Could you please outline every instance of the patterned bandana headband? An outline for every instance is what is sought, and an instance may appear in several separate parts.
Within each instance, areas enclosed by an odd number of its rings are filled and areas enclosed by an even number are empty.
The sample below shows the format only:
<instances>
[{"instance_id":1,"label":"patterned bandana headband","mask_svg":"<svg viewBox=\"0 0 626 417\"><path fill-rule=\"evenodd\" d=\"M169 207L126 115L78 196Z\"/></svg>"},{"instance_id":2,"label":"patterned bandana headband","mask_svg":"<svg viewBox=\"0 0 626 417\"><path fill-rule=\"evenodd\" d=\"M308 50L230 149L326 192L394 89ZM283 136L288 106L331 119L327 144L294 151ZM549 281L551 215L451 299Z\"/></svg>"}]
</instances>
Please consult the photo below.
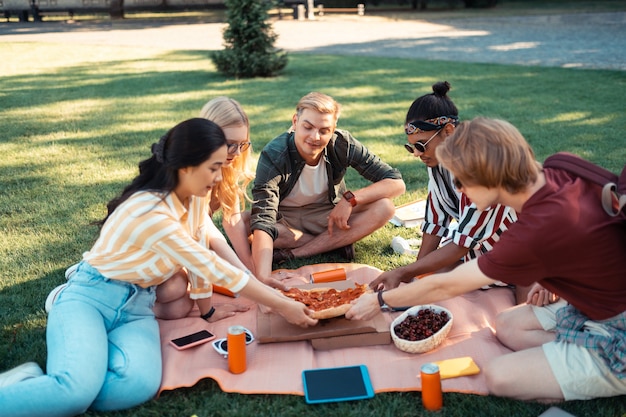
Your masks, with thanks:
<instances>
[{"instance_id":1,"label":"patterned bandana headband","mask_svg":"<svg viewBox=\"0 0 626 417\"><path fill-rule=\"evenodd\" d=\"M442 116L424 121L419 121L419 120L408 123L405 126L405 131L406 135L410 135L426 131L441 130L446 124L451 123L457 125L459 120L458 116Z\"/></svg>"}]
</instances>

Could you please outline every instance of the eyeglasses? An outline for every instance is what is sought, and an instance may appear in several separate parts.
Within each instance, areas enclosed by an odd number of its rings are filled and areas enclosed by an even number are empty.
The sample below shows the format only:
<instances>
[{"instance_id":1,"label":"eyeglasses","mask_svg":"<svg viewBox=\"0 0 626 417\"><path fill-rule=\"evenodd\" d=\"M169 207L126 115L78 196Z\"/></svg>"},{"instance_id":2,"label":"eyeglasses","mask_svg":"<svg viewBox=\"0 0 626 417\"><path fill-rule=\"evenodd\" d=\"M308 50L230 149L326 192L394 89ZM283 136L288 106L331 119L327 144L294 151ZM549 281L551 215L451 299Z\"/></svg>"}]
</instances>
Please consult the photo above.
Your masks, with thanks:
<instances>
[{"instance_id":1,"label":"eyeglasses","mask_svg":"<svg viewBox=\"0 0 626 417\"><path fill-rule=\"evenodd\" d=\"M213 341L212 345L216 352L224 356L225 358L228 357L228 349L227 338L223 338ZM252 343L255 339L251 331L244 328L245 337L245 341L246 345Z\"/></svg>"},{"instance_id":2,"label":"eyeglasses","mask_svg":"<svg viewBox=\"0 0 626 417\"><path fill-rule=\"evenodd\" d=\"M227 151L229 154L233 154L237 152L238 149L240 153L246 152L245 151L250 148L251 144L251 142L243 142L239 143L233 143L227 144Z\"/></svg>"},{"instance_id":3,"label":"eyeglasses","mask_svg":"<svg viewBox=\"0 0 626 417\"><path fill-rule=\"evenodd\" d=\"M431 136L427 141L423 143L418 141L415 144L407 143L404 146L407 151L412 154L416 151L415 150L419 151L420 153L424 153L426 150L426 148L429 143L441 130L437 130L434 135Z\"/></svg>"}]
</instances>

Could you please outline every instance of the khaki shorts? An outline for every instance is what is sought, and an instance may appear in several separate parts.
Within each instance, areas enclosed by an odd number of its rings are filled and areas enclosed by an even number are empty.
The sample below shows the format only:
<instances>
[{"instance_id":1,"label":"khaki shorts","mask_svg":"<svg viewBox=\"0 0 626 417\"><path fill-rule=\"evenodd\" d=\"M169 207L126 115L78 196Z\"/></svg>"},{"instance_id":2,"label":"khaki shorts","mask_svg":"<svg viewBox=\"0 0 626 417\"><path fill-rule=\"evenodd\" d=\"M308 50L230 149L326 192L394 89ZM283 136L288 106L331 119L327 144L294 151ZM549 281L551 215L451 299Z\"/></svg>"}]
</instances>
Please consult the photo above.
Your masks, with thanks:
<instances>
[{"instance_id":1,"label":"khaki shorts","mask_svg":"<svg viewBox=\"0 0 626 417\"><path fill-rule=\"evenodd\" d=\"M593 351L572 343L562 342L550 342L541 346L566 400L585 400L595 398L617 396L626 394L626 379L620 379L613 374L602 358ZM556 311L568 304L563 299L544 307L533 306L533 310L542 327L547 331L555 331L556 323ZM592 331L601 333L606 331L600 322L588 321L587 327Z\"/></svg>"},{"instance_id":2,"label":"khaki shorts","mask_svg":"<svg viewBox=\"0 0 626 417\"><path fill-rule=\"evenodd\" d=\"M328 217L334 206L330 204L321 204L319 205L309 205L305 207L280 207L278 222L291 229L298 230L311 235L319 235L328 230Z\"/></svg>"}]
</instances>

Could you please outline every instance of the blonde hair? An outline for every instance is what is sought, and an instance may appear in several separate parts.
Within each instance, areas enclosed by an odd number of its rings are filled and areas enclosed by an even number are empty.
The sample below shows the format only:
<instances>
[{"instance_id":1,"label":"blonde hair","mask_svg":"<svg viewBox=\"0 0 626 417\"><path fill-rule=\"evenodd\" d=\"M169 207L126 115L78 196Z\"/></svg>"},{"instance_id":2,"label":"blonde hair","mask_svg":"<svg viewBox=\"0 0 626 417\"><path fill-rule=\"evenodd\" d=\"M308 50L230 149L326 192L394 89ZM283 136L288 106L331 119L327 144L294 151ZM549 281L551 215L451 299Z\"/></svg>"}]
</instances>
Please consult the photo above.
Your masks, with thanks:
<instances>
[{"instance_id":1,"label":"blonde hair","mask_svg":"<svg viewBox=\"0 0 626 417\"><path fill-rule=\"evenodd\" d=\"M325 94L317 92L311 92L300 99L296 107L297 116L300 116L304 109L311 109L324 114L330 114L334 115L335 124L340 116L341 105L331 97Z\"/></svg>"},{"instance_id":2,"label":"blonde hair","mask_svg":"<svg viewBox=\"0 0 626 417\"><path fill-rule=\"evenodd\" d=\"M454 174L455 178L462 184L484 186L490 188L501 187L511 193L519 192L536 181L540 167L530 146L519 131L511 123L502 120L478 117L470 121L460 123L452 135L446 138L436 149L436 157L443 166Z\"/></svg>"},{"instance_id":3,"label":"blonde hair","mask_svg":"<svg viewBox=\"0 0 626 417\"><path fill-rule=\"evenodd\" d=\"M255 178L255 173L252 167L251 146L234 159L230 165L222 167L222 180L217 186L213 188L211 197L220 202L224 219L228 221L233 214L244 211L246 200L251 201L246 192L247 185ZM247 138L249 142L249 118L237 101L231 98L222 96L213 99L206 103L200 112L201 117L212 121L222 128L246 126L247 130ZM236 207L238 201L240 207Z\"/></svg>"}]
</instances>

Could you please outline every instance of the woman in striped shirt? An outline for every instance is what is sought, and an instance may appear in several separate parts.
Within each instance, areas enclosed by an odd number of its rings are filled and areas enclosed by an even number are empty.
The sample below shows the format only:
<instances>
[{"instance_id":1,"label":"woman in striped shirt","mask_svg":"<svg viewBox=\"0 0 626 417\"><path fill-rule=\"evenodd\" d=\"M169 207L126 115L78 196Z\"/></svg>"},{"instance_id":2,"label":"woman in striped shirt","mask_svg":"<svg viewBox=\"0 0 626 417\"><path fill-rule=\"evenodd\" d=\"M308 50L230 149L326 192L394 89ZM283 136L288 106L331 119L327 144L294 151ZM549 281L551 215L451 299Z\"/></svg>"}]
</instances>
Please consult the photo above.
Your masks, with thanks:
<instances>
[{"instance_id":1,"label":"woman in striped shirt","mask_svg":"<svg viewBox=\"0 0 626 417\"><path fill-rule=\"evenodd\" d=\"M190 296L197 301L202 315L209 315L214 308L211 304L212 284L218 284L268 307L282 315L290 322L305 327L316 323L305 306L281 295L254 278L248 270L244 271L218 256L220 244L219 235L208 214L209 195L221 178L221 169L227 158L227 141L220 127L202 117L181 122L154 144L152 156L139 164L139 174L123 191L121 195L107 203L108 213L102 223L100 235L91 250L85 253L82 261L64 289L58 294L48 316L47 337L48 351L47 374L22 380L0 388L0 402L3 416L74 416L90 409L106 411L129 408L153 398L161 382L161 357L159 328L152 309L155 299L155 288L183 267L187 269L191 287Z\"/></svg>"},{"instance_id":2,"label":"woman in striped shirt","mask_svg":"<svg viewBox=\"0 0 626 417\"><path fill-rule=\"evenodd\" d=\"M497 205L482 211L478 210L465 194L455 188L453 174L440 165L435 154L435 148L454 132L459 120L457 107L447 95L451 85L445 81L432 85L433 93L421 96L414 101L407 113L405 131L408 141L404 148L427 165L429 177L428 192L425 220L422 226L423 238L421 247L416 261L408 265L383 273L370 284L373 289L383 286L387 289L395 288L402 282L410 282L417 276L438 271L452 269L463 261L475 258L491 249L500 236L516 219L516 212L507 206ZM456 220L458 227L451 227L452 220Z\"/></svg>"},{"instance_id":3,"label":"woman in striped shirt","mask_svg":"<svg viewBox=\"0 0 626 417\"><path fill-rule=\"evenodd\" d=\"M222 168L222 180L211 189L209 211L211 216L222 209L222 225L235 251L236 255L225 245L220 255L232 264L255 273L249 241L250 213L245 210L245 202L249 199L246 194L246 187L255 174L251 167L251 144L249 136L249 118L239 103L232 98L221 96L208 101L200 112L200 117L213 121L223 130L227 141L227 158ZM154 310L158 319L175 319L186 317L194 307L194 301L189 297L187 272L183 269L157 288L157 299ZM233 315L240 309L237 305L224 305L208 321L214 321ZM221 233L217 238L224 245Z\"/></svg>"}]
</instances>

